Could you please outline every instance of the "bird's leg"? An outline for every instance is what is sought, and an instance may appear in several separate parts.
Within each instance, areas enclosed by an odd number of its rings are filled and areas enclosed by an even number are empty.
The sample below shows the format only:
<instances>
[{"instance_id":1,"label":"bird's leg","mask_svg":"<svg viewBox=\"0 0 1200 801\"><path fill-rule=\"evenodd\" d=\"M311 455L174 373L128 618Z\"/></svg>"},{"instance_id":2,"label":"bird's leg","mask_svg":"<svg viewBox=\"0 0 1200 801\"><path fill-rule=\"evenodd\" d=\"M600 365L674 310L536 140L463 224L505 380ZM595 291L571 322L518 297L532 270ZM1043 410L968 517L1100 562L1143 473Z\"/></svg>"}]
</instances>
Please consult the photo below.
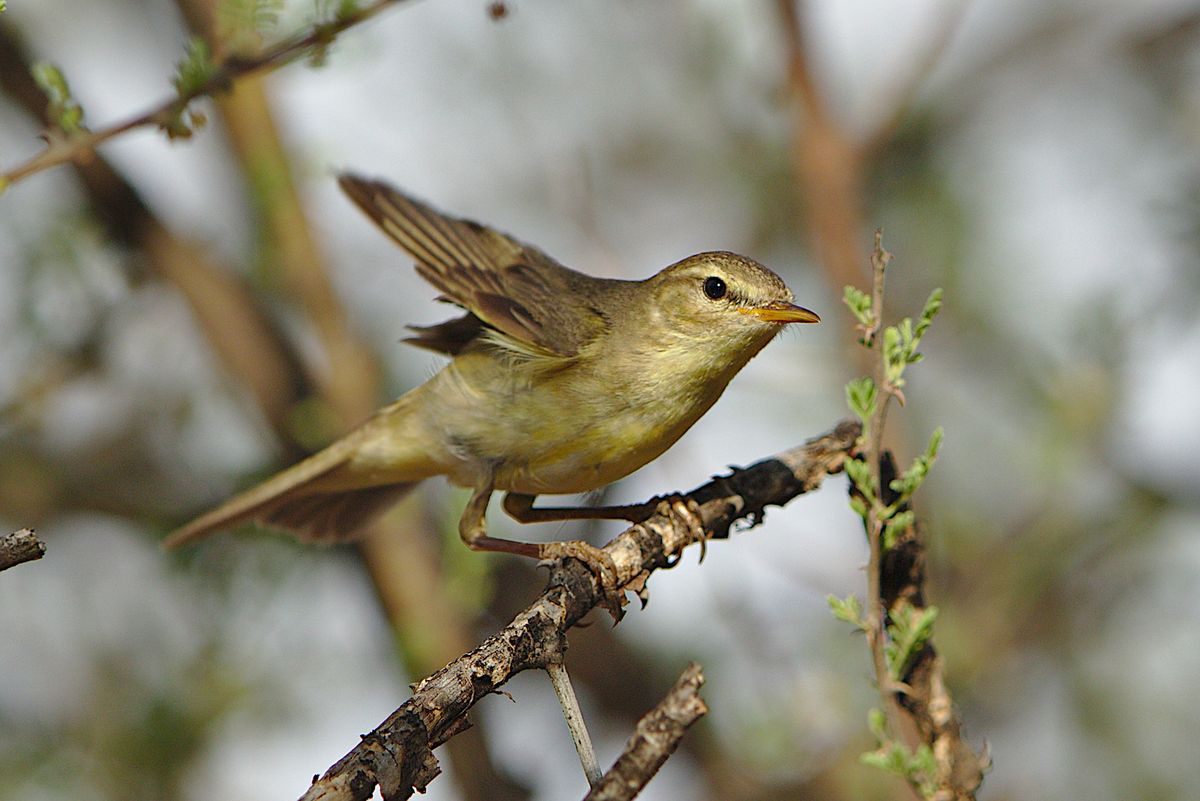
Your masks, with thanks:
<instances>
[{"instance_id":1,"label":"bird's leg","mask_svg":"<svg viewBox=\"0 0 1200 801\"><path fill-rule=\"evenodd\" d=\"M634 523L642 522L659 510L661 498L655 498L640 504L593 507L533 507L536 495L509 492L504 496L503 509L512 517L522 523L552 522L570 520L593 519L611 519L624 520Z\"/></svg>"},{"instance_id":2,"label":"bird's leg","mask_svg":"<svg viewBox=\"0 0 1200 801\"><path fill-rule=\"evenodd\" d=\"M494 490L494 478L490 472L486 478L477 485L469 499L459 520L459 533L465 544L472 550L511 553L532 558L541 558L537 544L490 537L486 535L486 515L488 503Z\"/></svg>"},{"instance_id":3,"label":"bird's leg","mask_svg":"<svg viewBox=\"0 0 1200 801\"><path fill-rule=\"evenodd\" d=\"M522 523L549 522L568 520L593 519L617 519L639 524L655 514L662 514L689 532L692 540L700 542L702 561L706 550L707 534L703 526L698 505L695 500L679 494L657 496L641 504L594 507L533 507L536 495L508 492L503 499L503 508L512 517Z\"/></svg>"},{"instance_id":4,"label":"bird's leg","mask_svg":"<svg viewBox=\"0 0 1200 801\"><path fill-rule=\"evenodd\" d=\"M619 602L614 608L613 602L618 590L616 567L610 556L601 549L579 540L545 543L533 543L486 536L486 514L488 502L494 489L494 477L490 473L475 489L467 503L459 522L460 537L471 550L509 553L542 560L551 560L569 557L583 562L597 579L607 599L606 604L617 614L619 610Z\"/></svg>"}]
</instances>

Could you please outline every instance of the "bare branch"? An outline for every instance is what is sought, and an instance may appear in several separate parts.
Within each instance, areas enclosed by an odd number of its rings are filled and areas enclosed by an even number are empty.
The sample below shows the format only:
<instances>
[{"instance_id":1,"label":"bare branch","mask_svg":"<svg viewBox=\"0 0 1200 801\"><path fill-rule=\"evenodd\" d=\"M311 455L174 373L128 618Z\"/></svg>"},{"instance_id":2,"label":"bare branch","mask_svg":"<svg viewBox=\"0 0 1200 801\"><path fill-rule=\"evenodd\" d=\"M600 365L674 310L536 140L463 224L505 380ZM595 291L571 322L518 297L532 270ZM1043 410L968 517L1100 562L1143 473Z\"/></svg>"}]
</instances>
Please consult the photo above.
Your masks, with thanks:
<instances>
[{"instance_id":1,"label":"bare branch","mask_svg":"<svg viewBox=\"0 0 1200 801\"><path fill-rule=\"evenodd\" d=\"M45 545L30 529L26 528L4 536L0 540L0 572L17 565L42 558L46 551Z\"/></svg>"},{"instance_id":2,"label":"bare branch","mask_svg":"<svg viewBox=\"0 0 1200 801\"><path fill-rule=\"evenodd\" d=\"M252 56L230 55L217 64L206 79L136 116L101 129L85 131L70 135L51 134L43 151L25 162L0 174L0 190L32 174L69 162L86 161L98 146L131 130L152 125L166 128L183 113L193 100L227 91L234 80L249 75L267 73L327 46L343 31L373 17L387 7L403 0L376 0L368 6L342 14L332 21L316 24L307 32L291 36Z\"/></svg>"},{"instance_id":3,"label":"bare branch","mask_svg":"<svg viewBox=\"0 0 1200 801\"><path fill-rule=\"evenodd\" d=\"M638 795L678 746L687 728L707 712L707 706L697 693L704 680L700 665L691 662L664 699L638 721L635 730L618 759L597 785L589 792L584 801L630 801Z\"/></svg>"},{"instance_id":4,"label":"bare branch","mask_svg":"<svg viewBox=\"0 0 1200 801\"><path fill-rule=\"evenodd\" d=\"M366 801L378 785L385 800L404 799L425 788L440 771L431 750L468 726L465 715L478 700L494 692L518 672L543 667L561 656L566 632L605 598L595 576L579 561L568 559L555 565L547 590L504 628L475 649L415 685L413 696L325 773L306 792L302 801ZM862 428L856 421L843 421L831 432L802 445L707 483L685 496L696 503L703 526L711 538L725 538L737 521L760 522L766 505L781 505L819 486L825 477L840 471ZM613 561L620 586L644 596L646 579L656 569L675 565L682 550L695 539L691 530L678 516L656 515L620 534L603 548Z\"/></svg>"}]
</instances>

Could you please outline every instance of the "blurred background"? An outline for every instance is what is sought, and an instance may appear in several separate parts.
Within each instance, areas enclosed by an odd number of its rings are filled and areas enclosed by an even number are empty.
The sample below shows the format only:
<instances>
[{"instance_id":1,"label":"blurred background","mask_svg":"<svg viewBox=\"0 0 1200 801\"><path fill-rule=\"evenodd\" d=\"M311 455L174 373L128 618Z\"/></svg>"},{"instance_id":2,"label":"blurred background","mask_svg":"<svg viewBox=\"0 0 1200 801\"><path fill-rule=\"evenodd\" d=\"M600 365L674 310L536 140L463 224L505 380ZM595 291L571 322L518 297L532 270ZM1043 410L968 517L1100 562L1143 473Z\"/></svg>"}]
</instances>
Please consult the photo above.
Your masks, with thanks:
<instances>
[{"instance_id":1,"label":"blurred background","mask_svg":"<svg viewBox=\"0 0 1200 801\"><path fill-rule=\"evenodd\" d=\"M468 553L454 529L465 495L435 480L386 517L363 548L319 549L248 531L167 555L156 544L170 528L322 444L438 369L438 357L400 344L406 325L449 317L403 255L338 193L333 176L344 168L385 178L445 209L506 229L584 272L637 279L704 248L737 250L772 266L825 322L773 342L734 382L720 403L668 454L606 493L614 503L696 486L729 464L748 464L827 430L844 414L843 383L866 369L839 299L845 282L866 286L867 249L876 226L895 255L887 292L892 315L915 314L934 285L947 296L890 426L901 459L910 459L937 424L947 429L942 458L917 503L930 535L930 598L941 610L935 636L971 743L988 743L995 761L981 798L1198 799L1196 675L1200 675L1200 269L1200 3L1177 1L667 2L512 0L500 11L480 0L405 2L339 37L320 69L298 62L200 107L211 122L191 140L171 143L149 128L117 138L89 162L31 175L0 196L0 530L37 527L47 558L0 574L0 799L292 799L408 696L407 684L473 646L537 594L545 575L519 559ZM856 761L872 746L865 715L877 702L866 643L829 615L824 596L863 592L866 546L840 477L746 531L651 579L649 607L572 632L569 660L604 766L690 658L705 665L710 711L644 795L645 799L907 799L901 783ZM35 155L46 102L27 75L35 60L59 64L95 129L159 103L190 34L242 48L248 0L10 0L0 19L0 169ZM476 728L437 752L447 773L428 792L436 800L581 798L586 787L546 678L527 674L477 707ZM302 28L322 9L292 0L259 19L267 41ZM520 535L540 539L615 531L547 526ZM491 524L512 537L516 527L494 508Z\"/></svg>"}]
</instances>

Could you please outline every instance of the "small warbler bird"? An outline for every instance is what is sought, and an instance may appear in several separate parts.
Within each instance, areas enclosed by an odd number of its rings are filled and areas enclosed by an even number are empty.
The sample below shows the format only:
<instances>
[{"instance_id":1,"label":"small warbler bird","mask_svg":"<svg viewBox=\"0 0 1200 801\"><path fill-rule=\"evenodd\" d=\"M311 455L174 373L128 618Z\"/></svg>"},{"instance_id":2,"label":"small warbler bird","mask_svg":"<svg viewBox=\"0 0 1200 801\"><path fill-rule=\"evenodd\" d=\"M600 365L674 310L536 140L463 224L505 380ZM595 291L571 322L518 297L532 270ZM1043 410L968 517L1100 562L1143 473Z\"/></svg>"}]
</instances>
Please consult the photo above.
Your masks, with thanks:
<instances>
[{"instance_id":1,"label":"small warbler bird","mask_svg":"<svg viewBox=\"0 0 1200 801\"><path fill-rule=\"evenodd\" d=\"M726 252L705 252L684 259L641 281L596 278L568 269L538 249L485 226L443 214L384 183L347 174L338 179L343 190L386 233L415 259L417 272L466 314L437 326L415 327L411 343L453 357L447 366L333 444L173 532L163 543L170 548L250 520L315 541L346 541L425 478L440 475L473 491L458 525L462 539L474 550L509 552L541 559L575 555L595 570L608 558L585 542L532 543L487 537L485 514L492 492L505 491L504 509L522 522L584 518L645 519L651 511L640 506L585 509L532 507L537 495L589 492L624 477L663 453L713 405L735 374L789 323L818 323L818 314L793 304L793 295L777 275L749 258Z\"/></svg>"}]
</instances>

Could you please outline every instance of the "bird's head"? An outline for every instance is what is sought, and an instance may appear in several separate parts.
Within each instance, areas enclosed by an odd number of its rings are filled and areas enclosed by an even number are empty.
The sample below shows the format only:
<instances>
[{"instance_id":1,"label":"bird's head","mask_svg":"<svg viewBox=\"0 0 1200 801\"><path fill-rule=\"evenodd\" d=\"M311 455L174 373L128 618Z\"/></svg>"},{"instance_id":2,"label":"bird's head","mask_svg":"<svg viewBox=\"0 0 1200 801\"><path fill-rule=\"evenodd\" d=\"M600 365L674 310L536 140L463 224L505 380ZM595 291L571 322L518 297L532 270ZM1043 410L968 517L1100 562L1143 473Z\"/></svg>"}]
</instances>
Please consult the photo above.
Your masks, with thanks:
<instances>
[{"instance_id":1,"label":"bird's head","mask_svg":"<svg viewBox=\"0 0 1200 801\"><path fill-rule=\"evenodd\" d=\"M667 337L684 337L702 344L713 351L713 357L727 356L735 359L744 353L743 364L788 324L820 322L817 314L793 303L793 294L775 273L751 259L728 252L706 252L689 257L666 268L647 281L653 288L655 325L660 326Z\"/></svg>"}]
</instances>

